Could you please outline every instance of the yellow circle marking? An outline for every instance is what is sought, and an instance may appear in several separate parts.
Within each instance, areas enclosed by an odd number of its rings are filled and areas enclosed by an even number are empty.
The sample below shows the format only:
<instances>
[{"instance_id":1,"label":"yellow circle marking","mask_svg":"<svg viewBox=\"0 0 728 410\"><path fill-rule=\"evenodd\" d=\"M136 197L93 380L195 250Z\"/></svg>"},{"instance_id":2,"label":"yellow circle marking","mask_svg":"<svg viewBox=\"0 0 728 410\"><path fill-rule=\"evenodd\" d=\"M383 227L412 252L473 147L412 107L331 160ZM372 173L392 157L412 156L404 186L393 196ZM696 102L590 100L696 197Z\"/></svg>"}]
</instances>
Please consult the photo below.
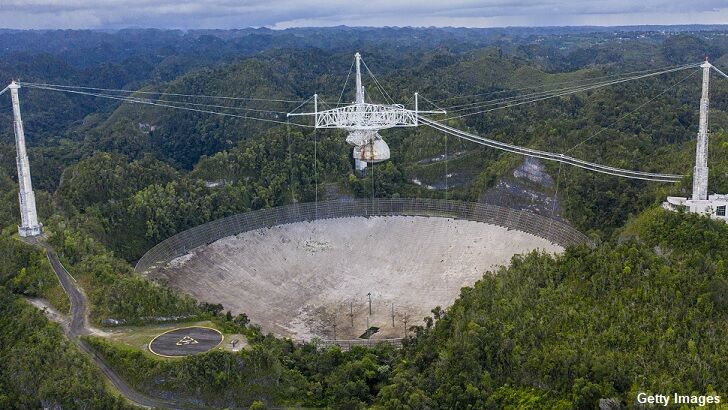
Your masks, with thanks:
<instances>
[{"instance_id":1,"label":"yellow circle marking","mask_svg":"<svg viewBox=\"0 0 728 410\"><path fill-rule=\"evenodd\" d=\"M224 339L224 335L217 329L211 327L205 326L186 326L188 327L183 327L171 329L156 336L149 342L148 346L148 350L155 355L162 357L169 358L178 358L185 357L191 355L176 356L166 355L155 352L151 347L153 342L158 338L168 333L173 332L179 330L195 328L200 328L209 329L214 331L220 334L221 338L220 342L216 345L210 348L208 351L212 350L220 346ZM196 354L202 353L206 353L204 352L200 352Z\"/></svg>"}]
</instances>

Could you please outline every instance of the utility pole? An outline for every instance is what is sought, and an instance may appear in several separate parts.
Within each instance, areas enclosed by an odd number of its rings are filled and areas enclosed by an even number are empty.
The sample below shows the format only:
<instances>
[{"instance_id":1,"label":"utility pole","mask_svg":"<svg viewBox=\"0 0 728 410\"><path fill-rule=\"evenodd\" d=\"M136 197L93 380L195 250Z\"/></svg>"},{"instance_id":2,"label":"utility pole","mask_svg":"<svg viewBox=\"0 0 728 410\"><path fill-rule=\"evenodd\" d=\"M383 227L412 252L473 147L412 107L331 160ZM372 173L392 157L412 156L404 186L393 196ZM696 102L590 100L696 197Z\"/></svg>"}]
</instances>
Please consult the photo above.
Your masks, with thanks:
<instances>
[{"instance_id":1,"label":"utility pole","mask_svg":"<svg viewBox=\"0 0 728 410\"><path fill-rule=\"evenodd\" d=\"M351 324L352 330L354 327L354 323L353 306L353 301L350 301L350 313L349 315L351 320Z\"/></svg>"},{"instance_id":2,"label":"utility pole","mask_svg":"<svg viewBox=\"0 0 728 410\"><path fill-rule=\"evenodd\" d=\"M42 225L38 220L36 208L35 198L32 186L29 162L26 150L25 139L19 104L18 89L21 87L14 81L7 87L10 90L13 110L15 139L16 145L16 157L19 191L19 198L21 218L21 224L18 228L20 237L30 237L42 234Z\"/></svg>"},{"instance_id":3,"label":"utility pole","mask_svg":"<svg viewBox=\"0 0 728 410\"><path fill-rule=\"evenodd\" d=\"M368 296L369 312L370 317L372 314L371 296L371 293L370 291L367 295Z\"/></svg>"},{"instance_id":4,"label":"utility pole","mask_svg":"<svg viewBox=\"0 0 728 410\"><path fill-rule=\"evenodd\" d=\"M408 315L406 312L403 317L404 329L404 338L407 338L408 334L407 333L408 328L407 330Z\"/></svg>"},{"instance_id":5,"label":"utility pole","mask_svg":"<svg viewBox=\"0 0 728 410\"><path fill-rule=\"evenodd\" d=\"M700 66L703 70L702 89L702 94L700 102L700 106L699 129L697 137L696 156L693 179L693 187L692 200L708 200L708 179L709 171L707 162L708 154L708 137L709 91L709 77L711 65L708 61L706 56L705 62Z\"/></svg>"},{"instance_id":6,"label":"utility pole","mask_svg":"<svg viewBox=\"0 0 728 410\"><path fill-rule=\"evenodd\" d=\"M334 320L333 327L333 340L337 340L336 328L337 326L336 322Z\"/></svg>"},{"instance_id":7,"label":"utility pole","mask_svg":"<svg viewBox=\"0 0 728 410\"><path fill-rule=\"evenodd\" d=\"M393 329L395 326L395 320L394 307L392 302L391 307L391 313L392 323Z\"/></svg>"}]
</instances>

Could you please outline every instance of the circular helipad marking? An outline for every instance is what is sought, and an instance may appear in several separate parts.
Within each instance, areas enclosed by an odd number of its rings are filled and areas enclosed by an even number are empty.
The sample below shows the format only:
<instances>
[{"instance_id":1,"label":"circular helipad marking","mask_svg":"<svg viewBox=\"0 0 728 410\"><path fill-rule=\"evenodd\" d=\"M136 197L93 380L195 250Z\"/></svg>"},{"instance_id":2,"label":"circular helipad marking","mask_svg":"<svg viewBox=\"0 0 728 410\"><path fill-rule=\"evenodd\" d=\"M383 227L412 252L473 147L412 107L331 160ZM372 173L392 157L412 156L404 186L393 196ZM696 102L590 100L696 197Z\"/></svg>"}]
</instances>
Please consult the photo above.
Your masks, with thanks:
<instances>
[{"instance_id":1,"label":"circular helipad marking","mask_svg":"<svg viewBox=\"0 0 728 410\"><path fill-rule=\"evenodd\" d=\"M174 329L156 336L149 344L149 350L154 354L165 357L181 357L206 352L218 346L223 341L223 335L217 330L212 328L199 326Z\"/></svg>"}]
</instances>

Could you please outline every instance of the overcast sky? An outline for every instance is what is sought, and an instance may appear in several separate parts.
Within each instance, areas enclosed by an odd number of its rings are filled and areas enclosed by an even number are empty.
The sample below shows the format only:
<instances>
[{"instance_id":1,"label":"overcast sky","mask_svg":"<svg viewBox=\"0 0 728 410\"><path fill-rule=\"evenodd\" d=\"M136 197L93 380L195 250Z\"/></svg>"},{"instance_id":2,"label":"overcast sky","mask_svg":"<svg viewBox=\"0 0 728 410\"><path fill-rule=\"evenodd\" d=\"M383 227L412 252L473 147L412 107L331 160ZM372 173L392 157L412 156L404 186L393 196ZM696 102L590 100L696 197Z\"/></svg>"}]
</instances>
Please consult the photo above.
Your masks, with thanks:
<instances>
[{"instance_id":1,"label":"overcast sky","mask_svg":"<svg viewBox=\"0 0 728 410\"><path fill-rule=\"evenodd\" d=\"M343 0L137 0L0 0L0 28L114 28L137 27L176 28L231 28L256 27L286 28L290 27L346 25L355 26L450 26L473 27L581 25L693 24L728 24L728 0L604 0L600 1L566 0L368 0L361 1Z\"/></svg>"}]
</instances>

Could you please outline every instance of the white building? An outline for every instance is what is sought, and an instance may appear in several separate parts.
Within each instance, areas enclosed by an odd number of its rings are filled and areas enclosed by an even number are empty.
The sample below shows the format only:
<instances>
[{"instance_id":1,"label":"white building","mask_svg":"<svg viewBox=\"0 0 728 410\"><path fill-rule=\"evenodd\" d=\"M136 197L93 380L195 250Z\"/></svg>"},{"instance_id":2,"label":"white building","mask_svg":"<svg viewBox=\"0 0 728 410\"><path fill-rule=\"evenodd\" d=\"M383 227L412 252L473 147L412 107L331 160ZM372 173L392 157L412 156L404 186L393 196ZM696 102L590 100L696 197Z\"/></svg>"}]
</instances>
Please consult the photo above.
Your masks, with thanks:
<instances>
[{"instance_id":1,"label":"white building","mask_svg":"<svg viewBox=\"0 0 728 410\"><path fill-rule=\"evenodd\" d=\"M728 218L726 210L728 206L728 194L712 194L705 200L694 200L689 198L679 197L667 197L667 201L663 203L663 208L670 210L676 211L681 209L687 212L697 213L711 216L713 218L722 220L728 222Z\"/></svg>"},{"instance_id":2,"label":"white building","mask_svg":"<svg viewBox=\"0 0 728 410\"><path fill-rule=\"evenodd\" d=\"M721 74L725 75L706 60L701 66L703 70L703 76L699 126L696 149L696 158L693 176L693 192L691 198L677 197L668 197L667 201L663 203L663 208L674 211L682 210L705 215L728 222L726 211L728 204L728 194L708 194L708 142L709 138L708 129L709 99L709 81L710 69L713 68Z\"/></svg>"}]
</instances>

